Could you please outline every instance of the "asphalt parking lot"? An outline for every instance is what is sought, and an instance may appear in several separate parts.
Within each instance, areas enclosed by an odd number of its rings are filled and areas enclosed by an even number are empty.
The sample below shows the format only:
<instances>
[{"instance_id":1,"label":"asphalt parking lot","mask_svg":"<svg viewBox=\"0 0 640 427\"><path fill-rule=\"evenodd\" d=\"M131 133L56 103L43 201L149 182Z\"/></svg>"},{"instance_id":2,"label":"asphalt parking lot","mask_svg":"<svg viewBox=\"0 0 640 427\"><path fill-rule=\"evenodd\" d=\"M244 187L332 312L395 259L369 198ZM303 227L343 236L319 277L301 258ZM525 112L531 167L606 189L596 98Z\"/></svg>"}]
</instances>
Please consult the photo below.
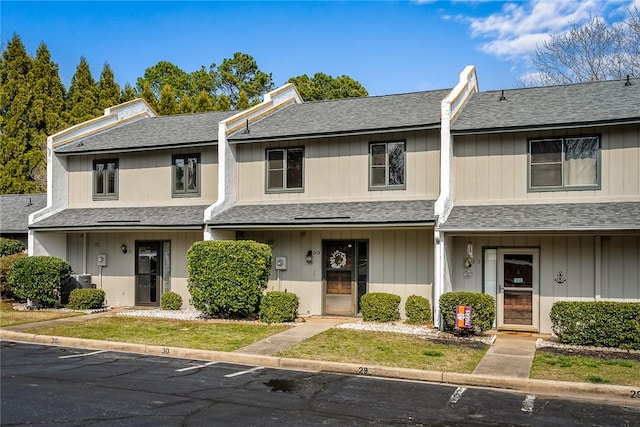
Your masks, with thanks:
<instances>
[{"instance_id":1,"label":"asphalt parking lot","mask_svg":"<svg viewBox=\"0 0 640 427\"><path fill-rule=\"evenodd\" d=\"M113 352L17 343L3 341L1 356L1 425L13 425L172 426L300 426L323 425L428 425L436 426L513 425L640 426L640 409L582 401L575 401L503 391L357 376L298 371Z\"/></svg>"}]
</instances>

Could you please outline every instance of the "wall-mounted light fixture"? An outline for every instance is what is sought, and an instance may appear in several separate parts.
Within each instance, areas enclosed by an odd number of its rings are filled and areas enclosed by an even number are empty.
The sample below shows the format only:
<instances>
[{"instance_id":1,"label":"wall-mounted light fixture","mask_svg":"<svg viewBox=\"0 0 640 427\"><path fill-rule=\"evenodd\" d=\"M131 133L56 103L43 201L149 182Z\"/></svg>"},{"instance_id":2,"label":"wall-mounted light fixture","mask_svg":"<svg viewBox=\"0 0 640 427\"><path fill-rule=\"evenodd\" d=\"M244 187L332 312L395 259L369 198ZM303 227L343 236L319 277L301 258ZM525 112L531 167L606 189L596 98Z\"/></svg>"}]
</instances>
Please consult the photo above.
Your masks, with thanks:
<instances>
[{"instance_id":1,"label":"wall-mounted light fixture","mask_svg":"<svg viewBox=\"0 0 640 427\"><path fill-rule=\"evenodd\" d=\"M128 251L127 245L123 243L121 246L121 250L123 254L126 254Z\"/></svg>"},{"instance_id":2,"label":"wall-mounted light fixture","mask_svg":"<svg viewBox=\"0 0 640 427\"><path fill-rule=\"evenodd\" d=\"M312 250L309 250L306 255L306 262L308 263L312 263L313 257L313 255Z\"/></svg>"}]
</instances>

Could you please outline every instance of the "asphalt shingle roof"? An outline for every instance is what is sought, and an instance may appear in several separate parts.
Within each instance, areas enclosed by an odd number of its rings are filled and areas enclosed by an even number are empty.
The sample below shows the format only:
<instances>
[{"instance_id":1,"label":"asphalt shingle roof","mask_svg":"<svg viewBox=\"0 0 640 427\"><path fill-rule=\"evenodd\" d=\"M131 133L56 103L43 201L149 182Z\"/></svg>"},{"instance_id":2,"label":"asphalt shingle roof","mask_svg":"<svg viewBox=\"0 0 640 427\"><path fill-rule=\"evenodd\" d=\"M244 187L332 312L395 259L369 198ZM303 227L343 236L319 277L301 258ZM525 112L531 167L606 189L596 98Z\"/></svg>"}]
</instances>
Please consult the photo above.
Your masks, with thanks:
<instances>
[{"instance_id":1,"label":"asphalt shingle roof","mask_svg":"<svg viewBox=\"0 0 640 427\"><path fill-rule=\"evenodd\" d=\"M274 226L321 225L325 224L332 225L346 224L351 225L363 224L378 225L390 224L435 223L435 218L433 208L434 201L374 201L370 202L312 203L265 205L241 205L232 207L218 214L206 223L214 227L232 226Z\"/></svg>"},{"instance_id":2,"label":"asphalt shingle roof","mask_svg":"<svg viewBox=\"0 0 640 427\"><path fill-rule=\"evenodd\" d=\"M354 98L293 104L250 125L250 133L245 133L241 130L230 136L228 140L238 142L271 138L317 136L329 134L344 134L353 132L376 131L409 128L440 127L440 105L443 98L449 93L451 89L439 90L392 95Z\"/></svg>"},{"instance_id":3,"label":"asphalt shingle roof","mask_svg":"<svg viewBox=\"0 0 640 427\"><path fill-rule=\"evenodd\" d=\"M626 121L640 122L640 79L631 79L631 86L625 86L625 80L605 81L557 86L504 90L505 100L500 100L503 91L490 91L474 93L451 127L453 133L525 129L612 123Z\"/></svg>"},{"instance_id":4,"label":"asphalt shingle roof","mask_svg":"<svg viewBox=\"0 0 640 427\"><path fill-rule=\"evenodd\" d=\"M447 220L439 229L452 232L459 231L476 231L480 232L503 231L611 231L640 230L640 202L609 202L603 203L534 204L518 205L471 206L455 206Z\"/></svg>"},{"instance_id":5,"label":"asphalt shingle roof","mask_svg":"<svg viewBox=\"0 0 640 427\"><path fill-rule=\"evenodd\" d=\"M198 206L181 206L147 207L99 208L88 208L66 209L31 225L31 229L42 229L73 228L77 229L88 228L141 228L158 227L162 228L181 227L201 227L204 223L204 210L209 206L202 205Z\"/></svg>"},{"instance_id":6,"label":"asphalt shingle roof","mask_svg":"<svg viewBox=\"0 0 640 427\"><path fill-rule=\"evenodd\" d=\"M94 152L151 149L203 143L215 143L218 139L218 126L219 122L239 112L237 111L227 111L225 112L215 112L153 117L140 119L75 141L54 150L59 154L77 154Z\"/></svg>"},{"instance_id":7,"label":"asphalt shingle roof","mask_svg":"<svg viewBox=\"0 0 640 427\"><path fill-rule=\"evenodd\" d=\"M28 217L30 214L46 207L47 201L47 194L13 194L11 195L4 195L0 196L0 232L9 234L24 233L28 233Z\"/></svg>"}]
</instances>

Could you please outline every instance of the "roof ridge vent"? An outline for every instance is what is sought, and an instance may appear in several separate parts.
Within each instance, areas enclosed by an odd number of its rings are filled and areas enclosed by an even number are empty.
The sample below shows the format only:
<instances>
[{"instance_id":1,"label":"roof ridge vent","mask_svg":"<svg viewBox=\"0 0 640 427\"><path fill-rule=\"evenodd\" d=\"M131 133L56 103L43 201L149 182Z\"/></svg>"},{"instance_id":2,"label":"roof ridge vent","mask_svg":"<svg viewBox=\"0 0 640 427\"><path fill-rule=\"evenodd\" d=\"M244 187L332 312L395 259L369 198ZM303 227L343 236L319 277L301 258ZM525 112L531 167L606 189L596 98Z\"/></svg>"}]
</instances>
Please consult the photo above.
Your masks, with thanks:
<instances>
[{"instance_id":1,"label":"roof ridge vent","mask_svg":"<svg viewBox=\"0 0 640 427\"><path fill-rule=\"evenodd\" d=\"M630 75L627 75L625 84L623 85L626 86L631 86L632 84L630 80Z\"/></svg>"},{"instance_id":2,"label":"roof ridge vent","mask_svg":"<svg viewBox=\"0 0 640 427\"><path fill-rule=\"evenodd\" d=\"M501 91L501 96L499 97L499 101L505 101L507 99L504 94L504 90Z\"/></svg>"}]
</instances>

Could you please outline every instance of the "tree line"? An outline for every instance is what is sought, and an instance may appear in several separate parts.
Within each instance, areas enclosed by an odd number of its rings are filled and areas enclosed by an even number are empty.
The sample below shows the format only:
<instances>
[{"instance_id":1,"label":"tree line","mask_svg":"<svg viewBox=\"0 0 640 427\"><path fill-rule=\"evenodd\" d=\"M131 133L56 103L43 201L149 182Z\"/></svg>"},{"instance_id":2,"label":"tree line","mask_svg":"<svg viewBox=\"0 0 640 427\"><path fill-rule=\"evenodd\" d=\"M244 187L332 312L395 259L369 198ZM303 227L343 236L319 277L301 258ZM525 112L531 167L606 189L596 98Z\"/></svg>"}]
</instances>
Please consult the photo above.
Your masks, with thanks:
<instances>
[{"instance_id":1,"label":"tree line","mask_svg":"<svg viewBox=\"0 0 640 427\"><path fill-rule=\"evenodd\" d=\"M15 33L0 57L0 194L26 194L46 191L46 137L66 128L102 115L104 109L139 97L144 99L161 115L184 114L213 111L240 110L259 103L263 95L274 88L272 75L261 70L250 55L238 52L231 58L224 59L218 67L215 63L192 72L186 72L170 62L162 61L146 69L143 76L137 78L135 87L128 83L120 87L109 64L105 62L97 82L92 75L89 64L83 55L80 60L67 90L60 79L58 65L53 61L45 42L40 43L34 58L28 54L20 37ZM334 77L318 72L311 77L305 74L287 80L296 84L302 97L307 101L367 96L368 92L360 83L346 75Z\"/></svg>"}]
</instances>

